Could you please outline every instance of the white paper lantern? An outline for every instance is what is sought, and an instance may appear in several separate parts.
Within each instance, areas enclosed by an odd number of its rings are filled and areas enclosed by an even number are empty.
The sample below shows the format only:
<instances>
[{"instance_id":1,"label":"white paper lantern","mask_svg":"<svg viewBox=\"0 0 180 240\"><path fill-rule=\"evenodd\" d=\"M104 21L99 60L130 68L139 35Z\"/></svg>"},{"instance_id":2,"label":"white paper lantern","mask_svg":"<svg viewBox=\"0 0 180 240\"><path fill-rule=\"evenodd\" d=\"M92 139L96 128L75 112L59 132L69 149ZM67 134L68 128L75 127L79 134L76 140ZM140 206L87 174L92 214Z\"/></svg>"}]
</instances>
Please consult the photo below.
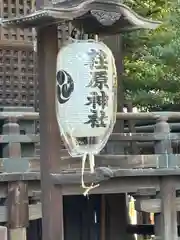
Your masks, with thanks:
<instances>
[{"instance_id":1,"label":"white paper lantern","mask_svg":"<svg viewBox=\"0 0 180 240\"><path fill-rule=\"evenodd\" d=\"M93 172L94 166L94 155L100 152L106 143L110 134L111 134L116 120L116 107L117 85L117 77L114 58L109 48L103 43L92 40L76 40L61 48L58 54L57 59L56 88L56 106L57 118L61 134L69 152L72 157L77 156L83 156L82 171L82 177L86 158L89 154L90 167L92 173ZM87 190L88 191L95 186L90 186ZM85 188L82 178L82 186Z\"/></svg>"},{"instance_id":2,"label":"white paper lantern","mask_svg":"<svg viewBox=\"0 0 180 240\"><path fill-rule=\"evenodd\" d=\"M76 40L61 48L57 56L56 101L57 118L61 133L71 156L77 156L82 155L85 153L95 154L99 153L106 143L114 127L116 112L116 102L117 80L115 62L112 54L109 48L103 43L92 40Z\"/></svg>"}]
</instances>

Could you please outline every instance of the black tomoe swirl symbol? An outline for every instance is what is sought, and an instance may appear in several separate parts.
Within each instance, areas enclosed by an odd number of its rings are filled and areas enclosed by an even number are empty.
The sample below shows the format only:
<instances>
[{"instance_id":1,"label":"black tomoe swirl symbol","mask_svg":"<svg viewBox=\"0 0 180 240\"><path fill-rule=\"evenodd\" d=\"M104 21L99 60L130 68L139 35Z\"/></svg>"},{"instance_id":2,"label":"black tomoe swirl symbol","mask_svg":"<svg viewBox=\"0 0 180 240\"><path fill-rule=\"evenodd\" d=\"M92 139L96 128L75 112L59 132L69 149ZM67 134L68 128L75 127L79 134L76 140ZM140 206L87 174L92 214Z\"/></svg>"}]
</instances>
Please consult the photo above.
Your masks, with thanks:
<instances>
[{"instance_id":1,"label":"black tomoe swirl symbol","mask_svg":"<svg viewBox=\"0 0 180 240\"><path fill-rule=\"evenodd\" d=\"M69 100L71 95L74 90L74 83L72 78L66 71L62 70L61 70L57 72L57 97L60 104L64 104L65 103Z\"/></svg>"}]
</instances>

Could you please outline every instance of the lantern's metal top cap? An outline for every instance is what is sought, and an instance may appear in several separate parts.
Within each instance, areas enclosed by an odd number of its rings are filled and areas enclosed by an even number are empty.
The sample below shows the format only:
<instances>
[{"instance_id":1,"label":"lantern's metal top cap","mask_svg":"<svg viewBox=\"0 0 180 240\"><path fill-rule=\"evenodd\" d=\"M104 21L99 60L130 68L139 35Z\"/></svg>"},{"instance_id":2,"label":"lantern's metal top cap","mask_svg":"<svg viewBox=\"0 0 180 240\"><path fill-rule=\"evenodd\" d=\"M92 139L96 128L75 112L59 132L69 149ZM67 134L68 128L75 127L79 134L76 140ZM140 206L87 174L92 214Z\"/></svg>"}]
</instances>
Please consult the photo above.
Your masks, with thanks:
<instances>
[{"instance_id":1,"label":"lantern's metal top cap","mask_svg":"<svg viewBox=\"0 0 180 240\"><path fill-rule=\"evenodd\" d=\"M80 0L61 0L55 1L51 5L45 6L31 14L25 16L17 17L10 19L3 19L1 23L7 27L29 28L32 27L41 27L47 25L56 24L60 23L64 21L73 21L73 25L78 28L83 28L85 33L91 33L108 34L106 35L115 34L124 31L143 28L146 29L154 29L158 27L162 22L147 19L140 16L136 13L130 8L116 0L88 0L84 1Z\"/></svg>"}]
</instances>

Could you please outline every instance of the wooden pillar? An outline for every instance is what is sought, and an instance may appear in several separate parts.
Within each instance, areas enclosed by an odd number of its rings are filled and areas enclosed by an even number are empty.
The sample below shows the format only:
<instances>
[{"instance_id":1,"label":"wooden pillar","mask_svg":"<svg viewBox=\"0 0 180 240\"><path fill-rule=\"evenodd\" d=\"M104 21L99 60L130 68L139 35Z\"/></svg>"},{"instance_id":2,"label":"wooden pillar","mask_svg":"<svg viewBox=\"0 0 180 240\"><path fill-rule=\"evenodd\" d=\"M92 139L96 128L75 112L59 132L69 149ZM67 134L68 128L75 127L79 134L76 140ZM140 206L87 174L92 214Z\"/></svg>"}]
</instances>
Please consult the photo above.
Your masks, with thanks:
<instances>
[{"instance_id":1,"label":"wooden pillar","mask_svg":"<svg viewBox=\"0 0 180 240\"><path fill-rule=\"evenodd\" d=\"M161 177L160 192L157 196L161 198L161 213L155 214L155 234L160 237L164 240L170 240L168 239L174 240L178 240L177 223L176 200L176 193L174 177L172 176Z\"/></svg>"},{"instance_id":2,"label":"wooden pillar","mask_svg":"<svg viewBox=\"0 0 180 240\"><path fill-rule=\"evenodd\" d=\"M115 60L116 67L117 73L118 82L117 95L117 111L119 112L123 112L124 102L124 92L122 80L123 66L123 58L122 43L122 39L121 35L117 34L119 35L105 37L104 39L104 43L110 48L114 56ZM118 142L110 142L107 144L108 150L108 154L124 154L124 147ZM124 131L124 120L117 120L114 130L116 132L123 133Z\"/></svg>"},{"instance_id":3,"label":"wooden pillar","mask_svg":"<svg viewBox=\"0 0 180 240\"><path fill-rule=\"evenodd\" d=\"M169 154L172 154L173 150L172 152L171 140L169 139L170 129L168 122L167 123L168 118L163 116L158 119L156 124L155 127L154 132L155 134L159 134L161 133L166 134L166 138L160 141L156 141L155 146L155 154L161 154L161 157L158 163L158 167L161 168L169 168L169 164L171 163L169 156ZM172 167L172 164L171 165Z\"/></svg>"},{"instance_id":4,"label":"wooden pillar","mask_svg":"<svg viewBox=\"0 0 180 240\"><path fill-rule=\"evenodd\" d=\"M8 183L8 194L7 198L8 206L7 204L8 210L8 230L9 240L26 240L26 229L28 226L29 221L28 202L28 196L27 183L22 181L18 181L16 182L12 182ZM3 147L3 157L6 158L15 158L13 157L21 158L21 146L20 142L11 142L11 141ZM3 126L3 134L8 135L19 136L20 132L19 124L17 123L17 119L15 118L8 118L5 122Z\"/></svg>"},{"instance_id":5,"label":"wooden pillar","mask_svg":"<svg viewBox=\"0 0 180 240\"><path fill-rule=\"evenodd\" d=\"M38 70L40 106L40 158L41 178L42 200L42 230L43 240L62 240L64 236L63 231L63 199L60 186L56 187L52 184L50 174L54 172L58 171L58 163L60 160L60 134L56 119L55 102L55 92L56 70L56 60L58 48L57 28L56 24L51 26L43 27L38 30L37 40L38 42L38 57Z\"/></svg>"},{"instance_id":6,"label":"wooden pillar","mask_svg":"<svg viewBox=\"0 0 180 240\"><path fill-rule=\"evenodd\" d=\"M176 240L178 239L177 228L177 221L176 202L176 195L175 182L173 177L171 176L165 176L167 177L162 177L161 182L160 188L161 204L161 235L163 240Z\"/></svg>"},{"instance_id":7,"label":"wooden pillar","mask_svg":"<svg viewBox=\"0 0 180 240\"><path fill-rule=\"evenodd\" d=\"M123 111L124 103L124 91L122 79L122 75L124 70L123 63L123 55L122 42L122 38L120 34L117 34L119 35L105 37L104 40L105 44L110 48L115 58L116 68L117 68L118 86L118 97L117 108L119 112L121 112Z\"/></svg>"},{"instance_id":8,"label":"wooden pillar","mask_svg":"<svg viewBox=\"0 0 180 240\"><path fill-rule=\"evenodd\" d=\"M111 240L116 240L114 239L123 240L135 239L132 235L126 233L126 228L128 224L129 220L127 204L126 199L127 201L127 194L125 193L123 194L105 195L105 206L108 203L110 210L107 217L110 221L110 225L106 224L106 229L109 229L109 235L105 236L103 235L102 239ZM124 91L122 79L123 67L123 57L122 42L122 38L119 34L115 36L105 37L104 40L105 44L110 48L115 58L116 67L117 71L118 82L117 99L117 109L119 112L123 112L124 102ZM108 154L124 154L124 147L118 142L108 143ZM124 132L124 120L119 120L121 121L117 121L115 128L115 132L120 132L120 133Z\"/></svg>"},{"instance_id":9,"label":"wooden pillar","mask_svg":"<svg viewBox=\"0 0 180 240\"><path fill-rule=\"evenodd\" d=\"M126 195L124 194L107 194L106 196L105 194L106 214L106 223L105 232L106 230L105 239L108 240L133 240L135 239L133 235L127 233L127 227L129 222L129 218L127 209L127 202Z\"/></svg>"},{"instance_id":10,"label":"wooden pillar","mask_svg":"<svg viewBox=\"0 0 180 240\"><path fill-rule=\"evenodd\" d=\"M13 182L8 184L8 220L9 240L26 240L26 228L28 227L29 221L28 199L28 187L26 183L24 182Z\"/></svg>"},{"instance_id":11,"label":"wooden pillar","mask_svg":"<svg viewBox=\"0 0 180 240\"><path fill-rule=\"evenodd\" d=\"M174 177L172 176L163 176L162 178L161 176L160 187L160 192L157 197L161 197L161 213L155 214L155 235L159 237L164 240L176 240L178 239L177 228L177 223L176 200L176 193ZM171 142L168 137L168 135L170 132L169 124L167 122L168 119L165 117L161 117L156 124L155 129L155 133L165 133L167 134L167 138L161 141L158 141L155 145L155 153L157 154L161 154L161 158L159 162L159 167L162 168L167 168L171 166L174 164L170 158L169 159L169 154L173 153L172 152Z\"/></svg>"}]
</instances>

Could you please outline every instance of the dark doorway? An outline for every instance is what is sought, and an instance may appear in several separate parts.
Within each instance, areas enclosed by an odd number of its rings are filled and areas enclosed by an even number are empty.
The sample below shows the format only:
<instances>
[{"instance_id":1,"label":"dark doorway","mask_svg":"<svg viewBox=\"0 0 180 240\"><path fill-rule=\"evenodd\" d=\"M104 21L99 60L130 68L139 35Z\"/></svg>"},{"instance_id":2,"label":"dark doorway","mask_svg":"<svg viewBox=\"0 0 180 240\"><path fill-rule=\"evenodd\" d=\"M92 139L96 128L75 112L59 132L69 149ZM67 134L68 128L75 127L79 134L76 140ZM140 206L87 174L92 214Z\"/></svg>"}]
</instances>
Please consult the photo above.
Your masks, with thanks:
<instances>
[{"instance_id":1,"label":"dark doorway","mask_svg":"<svg viewBox=\"0 0 180 240\"><path fill-rule=\"evenodd\" d=\"M64 226L65 240L70 240L74 239L79 240L100 240L100 217L101 195L93 195L88 197L80 196L64 196ZM28 240L42 240L41 225L41 218L40 220L31 221L28 230Z\"/></svg>"}]
</instances>

